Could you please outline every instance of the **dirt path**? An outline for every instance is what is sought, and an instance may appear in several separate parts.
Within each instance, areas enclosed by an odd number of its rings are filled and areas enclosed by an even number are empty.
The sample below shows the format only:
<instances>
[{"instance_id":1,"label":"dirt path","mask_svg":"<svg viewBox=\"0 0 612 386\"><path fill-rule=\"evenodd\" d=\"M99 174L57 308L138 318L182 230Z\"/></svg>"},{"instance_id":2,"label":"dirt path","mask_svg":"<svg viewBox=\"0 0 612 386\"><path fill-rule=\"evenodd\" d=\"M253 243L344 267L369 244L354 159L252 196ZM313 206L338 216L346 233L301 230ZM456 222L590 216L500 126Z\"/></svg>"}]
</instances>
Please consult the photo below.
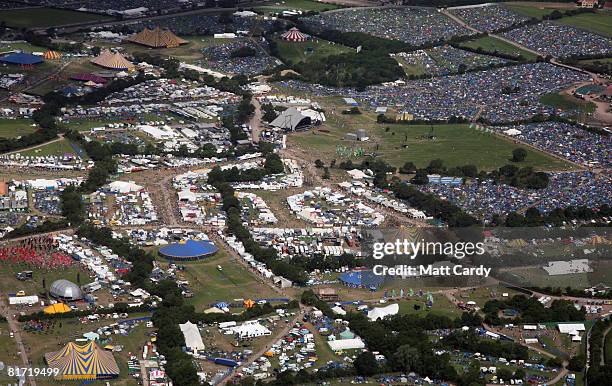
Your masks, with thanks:
<instances>
[{"instance_id":1,"label":"dirt path","mask_svg":"<svg viewBox=\"0 0 612 386\"><path fill-rule=\"evenodd\" d=\"M260 134L262 130L261 120L262 118L262 114L261 105L257 98L252 98L251 103L255 108L254 113L249 122L249 125L251 129L251 139L253 143L259 143Z\"/></svg>"},{"instance_id":2,"label":"dirt path","mask_svg":"<svg viewBox=\"0 0 612 386\"><path fill-rule=\"evenodd\" d=\"M27 355L26 349L23 343L21 335L21 330L19 326L19 322L13 318L13 316L10 310L3 300L0 300L0 312L7 320L10 331L13 333L16 344L19 350L19 354L22 360L24 367L30 367L31 363ZM36 382L33 377L29 377L29 382L31 386L36 386Z\"/></svg>"},{"instance_id":3,"label":"dirt path","mask_svg":"<svg viewBox=\"0 0 612 386\"><path fill-rule=\"evenodd\" d=\"M31 146L29 147L23 148L9 152L0 154L4 156L14 154L21 153L41 147L45 146L49 144L57 142L63 140L64 138L63 134L58 134L58 137L49 141L36 145Z\"/></svg>"}]
</instances>

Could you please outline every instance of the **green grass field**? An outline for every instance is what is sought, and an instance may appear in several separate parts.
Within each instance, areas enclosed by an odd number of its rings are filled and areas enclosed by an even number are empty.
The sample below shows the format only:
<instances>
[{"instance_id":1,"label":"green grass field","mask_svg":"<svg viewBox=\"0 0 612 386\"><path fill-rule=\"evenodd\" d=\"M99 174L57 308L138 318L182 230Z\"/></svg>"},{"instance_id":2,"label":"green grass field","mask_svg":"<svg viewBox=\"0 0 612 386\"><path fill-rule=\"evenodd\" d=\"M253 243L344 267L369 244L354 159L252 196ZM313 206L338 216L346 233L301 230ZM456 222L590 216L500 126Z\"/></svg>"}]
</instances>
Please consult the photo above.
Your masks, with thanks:
<instances>
[{"instance_id":1,"label":"green grass field","mask_svg":"<svg viewBox=\"0 0 612 386\"><path fill-rule=\"evenodd\" d=\"M607 37L612 37L612 12L605 12L601 11L596 13L587 13L569 17L561 18L556 22L566 25L572 26L592 32L603 35Z\"/></svg>"},{"instance_id":2,"label":"green grass field","mask_svg":"<svg viewBox=\"0 0 612 386\"><path fill-rule=\"evenodd\" d=\"M476 39L467 41L461 44L461 46L476 49L480 47L484 50L491 52L496 52L508 54L513 55L521 55L525 58L529 60L535 60L538 56L528 51L523 50L511 44L490 36L486 36Z\"/></svg>"},{"instance_id":3,"label":"green grass field","mask_svg":"<svg viewBox=\"0 0 612 386\"><path fill-rule=\"evenodd\" d=\"M93 120L87 119L75 119L63 124L63 126L67 128L72 130L83 131L88 131L95 127L102 127L110 123L120 123L123 121L119 119L114 120L112 119L97 119Z\"/></svg>"},{"instance_id":4,"label":"green grass field","mask_svg":"<svg viewBox=\"0 0 612 386\"><path fill-rule=\"evenodd\" d=\"M320 12L337 9L343 7L333 4L328 4L315 1L307 0L285 0L283 1L271 1L261 6L255 7L256 10L270 13L274 12L278 12L286 10L315 11Z\"/></svg>"},{"instance_id":5,"label":"green grass field","mask_svg":"<svg viewBox=\"0 0 612 386\"><path fill-rule=\"evenodd\" d=\"M434 300L432 308L427 308L425 303L427 298L417 298L413 300L403 300L399 302L399 315L410 314L424 316L430 313L443 316L446 316L452 319L461 315L462 311L453 305L444 295L434 294L433 297ZM420 310L415 310L414 305L420 306Z\"/></svg>"},{"instance_id":6,"label":"green grass field","mask_svg":"<svg viewBox=\"0 0 612 386\"><path fill-rule=\"evenodd\" d=\"M36 131L36 127L32 127L33 121L28 119L0 119L0 138L12 138L28 134Z\"/></svg>"},{"instance_id":7,"label":"green grass field","mask_svg":"<svg viewBox=\"0 0 612 386\"><path fill-rule=\"evenodd\" d=\"M218 301L230 302L234 299L252 299L278 297L278 295L259 279L236 262L232 261L225 251L221 250L211 258L196 262L183 264L186 268L183 275L189 282L195 296L186 300L188 303L194 305L198 311L202 311L210 307L211 303ZM222 266L222 272L217 269L218 265Z\"/></svg>"},{"instance_id":8,"label":"green grass field","mask_svg":"<svg viewBox=\"0 0 612 386\"><path fill-rule=\"evenodd\" d=\"M560 8L548 7L544 7L535 5L504 4L505 7L513 11L528 17L538 18L542 18L543 16L547 15Z\"/></svg>"},{"instance_id":9,"label":"green grass field","mask_svg":"<svg viewBox=\"0 0 612 386\"><path fill-rule=\"evenodd\" d=\"M75 153L75 150L71 146L69 141L65 139L53 142L37 147L20 153L26 156L59 156L63 155L67 153Z\"/></svg>"},{"instance_id":10,"label":"green grass field","mask_svg":"<svg viewBox=\"0 0 612 386\"><path fill-rule=\"evenodd\" d=\"M108 16L79 12L70 10L45 8L31 8L27 9L2 10L0 13L0 21L4 21L8 27L23 28L42 28L46 27L67 25L77 23L97 21L106 21L114 19Z\"/></svg>"},{"instance_id":11,"label":"green grass field","mask_svg":"<svg viewBox=\"0 0 612 386\"><path fill-rule=\"evenodd\" d=\"M361 147L365 153L375 153L391 164L398 167L409 161L413 162L419 167L426 167L432 159L442 159L445 165L449 167L473 164L484 170L492 170L508 164L513 149L520 146L506 139L490 133L484 133L468 127L466 124L433 125L434 140L424 139L431 129L430 125L389 125L389 130L383 125L368 125L363 121L366 117L361 115L359 124L348 126L338 125L327 133L316 131L303 132L289 136L290 141L325 160L330 160L335 158L339 161L343 160L336 152L336 146ZM528 153L526 160L518 166L531 166L539 170L560 170L567 169L569 165L545 154L531 149L526 149ZM370 136L370 141L357 143L344 140L345 133L353 132L358 128L364 128ZM360 158L352 158L353 162L360 162Z\"/></svg>"},{"instance_id":12,"label":"green grass field","mask_svg":"<svg viewBox=\"0 0 612 386\"><path fill-rule=\"evenodd\" d=\"M27 42L15 42L13 43L4 43L0 44L0 52L3 52L15 50L19 50L27 52L43 52L47 50L46 48L40 46L36 46L31 44ZM0 13L0 20L2 17L2 13Z\"/></svg>"},{"instance_id":13,"label":"green grass field","mask_svg":"<svg viewBox=\"0 0 612 386\"><path fill-rule=\"evenodd\" d=\"M304 42L289 42L279 39L277 39L278 50L281 57L284 62L290 61L294 63L302 62L308 60L317 60L329 56L343 53L353 51L353 50L347 47L329 42L324 40L315 40Z\"/></svg>"},{"instance_id":14,"label":"green grass field","mask_svg":"<svg viewBox=\"0 0 612 386\"><path fill-rule=\"evenodd\" d=\"M563 110L568 111L577 110L583 113L592 113L596 110L596 105L591 102L586 102L573 97L568 95L554 94L545 94L540 97L540 102L545 105L551 106Z\"/></svg>"}]
</instances>

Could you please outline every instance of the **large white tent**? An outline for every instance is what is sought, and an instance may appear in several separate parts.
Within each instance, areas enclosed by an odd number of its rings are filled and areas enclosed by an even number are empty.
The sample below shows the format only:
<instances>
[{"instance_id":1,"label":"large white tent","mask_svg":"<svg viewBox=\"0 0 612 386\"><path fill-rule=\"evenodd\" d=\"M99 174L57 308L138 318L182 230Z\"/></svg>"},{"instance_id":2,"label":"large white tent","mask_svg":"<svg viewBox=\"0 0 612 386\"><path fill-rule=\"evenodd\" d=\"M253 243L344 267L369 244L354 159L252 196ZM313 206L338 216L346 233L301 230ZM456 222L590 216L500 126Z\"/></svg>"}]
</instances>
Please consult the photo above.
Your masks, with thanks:
<instances>
[{"instance_id":1,"label":"large white tent","mask_svg":"<svg viewBox=\"0 0 612 386\"><path fill-rule=\"evenodd\" d=\"M395 315L399 312L399 304L392 304L385 307L374 308L368 312L368 318L372 321L380 320L385 318L386 316Z\"/></svg>"},{"instance_id":2,"label":"large white tent","mask_svg":"<svg viewBox=\"0 0 612 386\"><path fill-rule=\"evenodd\" d=\"M183 324L178 324L184 336L186 346L189 350L193 351L204 350L205 347L197 325L188 321Z\"/></svg>"}]
</instances>

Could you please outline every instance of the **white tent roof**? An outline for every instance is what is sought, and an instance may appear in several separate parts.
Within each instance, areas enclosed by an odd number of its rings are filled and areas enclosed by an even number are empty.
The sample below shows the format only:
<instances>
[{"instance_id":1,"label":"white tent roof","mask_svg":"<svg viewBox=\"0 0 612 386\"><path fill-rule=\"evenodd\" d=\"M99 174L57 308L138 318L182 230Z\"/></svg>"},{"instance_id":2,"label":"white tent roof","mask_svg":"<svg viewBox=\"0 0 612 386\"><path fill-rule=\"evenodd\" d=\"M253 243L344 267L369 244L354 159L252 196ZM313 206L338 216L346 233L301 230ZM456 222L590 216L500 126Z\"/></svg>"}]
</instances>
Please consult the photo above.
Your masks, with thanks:
<instances>
[{"instance_id":1,"label":"white tent roof","mask_svg":"<svg viewBox=\"0 0 612 386\"><path fill-rule=\"evenodd\" d=\"M329 347L330 345L331 350L336 351L346 350L353 349L360 349L365 348L365 345L361 338L355 337L357 338L349 339L336 340L328 341Z\"/></svg>"},{"instance_id":2,"label":"white tent roof","mask_svg":"<svg viewBox=\"0 0 612 386\"><path fill-rule=\"evenodd\" d=\"M186 345L189 349L194 350L203 350L205 347L203 342L197 325L188 321L184 324L179 324L180 328L183 333Z\"/></svg>"},{"instance_id":3,"label":"white tent roof","mask_svg":"<svg viewBox=\"0 0 612 386\"><path fill-rule=\"evenodd\" d=\"M132 182L120 181L115 181L111 183L110 182L109 187L110 191L115 192L122 193L126 193L139 191L144 188L143 187Z\"/></svg>"},{"instance_id":4,"label":"white tent roof","mask_svg":"<svg viewBox=\"0 0 612 386\"><path fill-rule=\"evenodd\" d=\"M585 331L585 325L581 323L567 323L565 324L558 324L558 328L560 332L561 333L566 334L575 335L580 331Z\"/></svg>"},{"instance_id":5,"label":"white tent roof","mask_svg":"<svg viewBox=\"0 0 612 386\"><path fill-rule=\"evenodd\" d=\"M392 304L385 307L374 308L368 312L368 318L372 321L377 321L375 320L383 319L387 316L392 315L396 315L399 311L399 304Z\"/></svg>"},{"instance_id":6,"label":"white tent roof","mask_svg":"<svg viewBox=\"0 0 612 386\"><path fill-rule=\"evenodd\" d=\"M332 309L333 312L340 315L346 315L346 311L339 306L334 306Z\"/></svg>"}]
</instances>

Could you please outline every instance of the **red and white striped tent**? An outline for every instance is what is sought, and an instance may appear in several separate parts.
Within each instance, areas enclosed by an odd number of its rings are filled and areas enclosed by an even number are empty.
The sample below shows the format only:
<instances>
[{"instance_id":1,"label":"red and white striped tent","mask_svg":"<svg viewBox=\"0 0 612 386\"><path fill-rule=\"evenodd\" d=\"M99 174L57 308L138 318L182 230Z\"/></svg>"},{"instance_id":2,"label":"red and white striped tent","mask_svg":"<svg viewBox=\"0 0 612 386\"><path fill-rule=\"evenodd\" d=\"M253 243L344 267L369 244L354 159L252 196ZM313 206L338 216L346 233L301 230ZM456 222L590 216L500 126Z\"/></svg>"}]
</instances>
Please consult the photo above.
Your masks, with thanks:
<instances>
[{"instance_id":1,"label":"red and white striped tent","mask_svg":"<svg viewBox=\"0 0 612 386\"><path fill-rule=\"evenodd\" d=\"M280 36L284 40L294 42L303 42L307 40L309 36L299 31L297 28L294 27Z\"/></svg>"}]
</instances>

